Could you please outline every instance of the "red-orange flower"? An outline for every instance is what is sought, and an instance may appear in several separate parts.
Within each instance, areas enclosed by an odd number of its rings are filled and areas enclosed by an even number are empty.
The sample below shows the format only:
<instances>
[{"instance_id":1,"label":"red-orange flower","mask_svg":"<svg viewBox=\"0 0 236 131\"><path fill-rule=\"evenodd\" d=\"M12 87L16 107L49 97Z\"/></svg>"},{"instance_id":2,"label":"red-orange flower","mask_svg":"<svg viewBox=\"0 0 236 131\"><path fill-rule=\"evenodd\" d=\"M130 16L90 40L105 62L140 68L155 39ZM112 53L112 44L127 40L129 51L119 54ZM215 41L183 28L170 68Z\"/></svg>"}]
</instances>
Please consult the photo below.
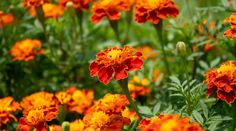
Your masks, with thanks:
<instances>
[{"instance_id":1,"label":"red-orange flower","mask_svg":"<svg viewBox=\"0 0 236 131\"><path fill-rule=\"evenodd\" d=\"M129 118L131 121L138 120L139 117L138 116L136 112L134 111L136 110L130 110L130 109L126 107L125 110L122 111L122 116L125 118Z\"/></svg>"},{"instance_id":2,"label":"red-orange flower","mask_svg":"<svg viewBox=\"0 0 236 131\"><path fill-rule=\"evenodd\" d=\"M177 5L172 1L174 0L137 0L135 11L135 21L139 23L144 23L148 21L150 21L154 24L158 24L161 19L165 19L169 16L171 16L175 18L179 13L179 11Z\"/></svg>"},{"instance_id":3,"label":"red-orange flower","mask_svg":"<svg viewBox=\"0 0 236 131\"><path fill-rule=\"evenodd\" d=\"M180 118L180 116L179 115L165 114L166 115L161 115L158 117L148 118L142 119L138 127L141 131L204 131L204 129L200 127L200 125L196 122L190 123L190 119L188 118Z\"/></svg>"},{"instance_id":4,"label":"red-orange flower","mask_svg":"<svg viewBox=\"0 0 236 131\"><path fill-rule=\"evenodd\" d=\"M230 24L231 28L232 29L227 30L224 32L224 36L226 36L230 38L230 39L234 39L232 38L236 37L236 13L232 13L232 15L224 20L224 22L226 22Z\"/></svg>"},{"instance_id":5,"label":"red-orange flower","mask_svg":"<svg viewBox=\"0 0 236 131\"><path fill-rule=\"evenodd\" d=\"M122 131L123 126L126 125L130 124L130 120L127 118L123 117L120 115L115 114L111 115L109 115L101 111L97 111L99 112L93 112L95 113L88 114L84 117L83 121L85 124L85 129L83 130L90 131Z\"/></svg>"},{"instance_id":6,"label":"red-orange flower","mask_svg":"<svg viewBox=\"0 0 236 131\"><path fill-rule=\"evenodd\" d=\"M78 8L82 10L88 9L90 7L88 5L91 0L59 0L59 5L63 6L65 9L68 2L72 2L73 4L73 8Z\"/></svg>"},{"instance_id":7,"label":"red-orange flower","mask_svg":"<svg viewBox=\"0 0 236 131\"><path fill-rule=\"evenodd\" d=\"M106 113L107 114L119 114L124 110L127 105L129 105L129 102L125 95L117 94L106 94L103 98L98 101L95 106L95 111L102 111Z\"/></svg>"},{"instance_id":8,"label":"red-orange flower","mask_svg":"<svg viewBox=\"0 0 236 131\"><path fill-rule=\"evenodd\" d=\"M44 13L44 17L47 18L57 18L63 15L63 11L62 7L54 4L46 3L47 4L43 4L42 7ZM31 16L36 16L36 12L35 7L31 7L29 11Z\"/></svg>"},{"instance_id":9,"label":"red-orange flower","mask_svg":"<svg viewBox=\"0 0 236 131\"><path fill-rule=\"evenodd\" d=\"M20 104L14 101L12 97L8 96L10 97L1 98L0 101L0 128L3 125L5 125L11 121L12 120L17 121L17 119L12 113L17 111L21 109L20 106Z\"/></svg>"},{"instance_id":10,"label":"red-orange flower","mask_svg":"<svg viewBox=\"0 0 236 131\"><path fill-rule=\"evenodd\" d=\"M36 7L42 6L43 4L48 3L49 3L49 0L23 0L23 5L25 8Z\"/></svg>"},{"instance_id":11,"label":"red-orange flower","mask_svg":"<svg viewBox=\"0 0 236 131\"><path fill-rule=\"evenodd\" d=\"M4 28L2 27L12 24L14 20L14 16L11 14L4 14L4 12L0 10L0 28Z\"/></svg>"},{"instance_id":12,"label":"red-orange flower","mask_svg":"<svg viewBox=\"0 0 236 131\"><path fill-rule=\"evenodd\" d=\"M27 114L28 112L29 111L36 108L43 107L57 107L58 103L57 99L55 98L54 94L53 94L46 92L38 92L33 94L32 94L23 98L20 104L21 104L21 105L24 110L23 109L23 114Z\"/></svg>"},{"instance_id":13,"label":"red-orange flower","mask_svg":"<svg viewBox=\"0 0 236 131\"><path fill-rule=\"evenodd\" d=\"M236 61L230 61L224 63L218 68L210 70L206 73L206 79L205 81L207 85L207 96L210 96L212 93L215 94L215 97L224 101L230 104L234 102L236 98Z\"/></svg>"},{"instance_id":14,"label":"red-orange flower","mask_svg":"<svg viewBox=\"0 0 236 131\"><path fill-rule=\"evenodd\" d=\"M129 81L128 86L130 93L133 99L134 98L135 98L139 96L145 96L151 92L151 90L147 87L149 84L149 83L148 79L144 78L145 79L140 79L139 76L135 75L132 80Z\"/></svg>"},{"instance_id":15,"label":"red-orange flower","mask_svg":"<svg viewBox=\"0 0 236 131\"><path fill-rule=\"evenodd\" d=\"M50 121L56 118L58 109L54 107L50 107L42 106L37 108L32 109L26 114L24 114L24 117L20 118L20 123L19 121L18 129L21 131L28 131L35 127L36 131L47 131L47 126L46 122Z\"/></svg>"},{"instance_id":16,"label":"red-orange flower","mask_svg":"<svg viewBox=\"0 0 236 131\"><path fill-rule=\"evenodd\" d=\"M14 61L16 60L20 60L27 61L32 60L34 59L36 55L40 54L44 54L44 50L41 49L42 44L41 43L39 40L28 39L24 39L26 40L19 41L15 43L15 44L10 51L10 53L12 56Z\"/></svg>"},{"instance_id":17,"label":"red-orange flower","mask_svg":"<svg viewBox=\"0 0 236 131\"><path fill-rule=\"evenodd\" d=\"M141 45L143 46L139 46L137 47L137 51L141 52L143 55L143 57L142 57L144 60L149 59L156 59L158 55L154 50L154 49L147 45Z\"/></svg>"},{"instance_id":18,"label":"red-orange flower","mask_svg":"<svg viewBox=\"0 0 236 131\"><path fill-rule=\"evenodd\" d=\"M93 3L92 10L93 14L92 15L92 22L97 23L101 21L103 17L107 16L109 20L113 21L118 20L120 19L121 11L129 11L132 4L131 3L129 0L100 0L97 2Z\"/></svg>"},{"instance_id":19,"label":"red-orange flower","mask_svg":"<svg viewBox=\"0 0 236 131\"><path fill-rule=\"evenodd\" d=\"M109 48L100 52L96 55L96 60L91 63L90 66L90 75L93 77L97 75L99 80L103 83L106 84L108 84L112 78L114 73L114 78L115 80L119 80L127 78L128 76L127 72L135 70L139 70L142 68L143 62L141 58L142 54L143 53L137 52L132 48L128 46L126 46L123 48L116 47L110 48Z\"/></svg>"}]
</instances>

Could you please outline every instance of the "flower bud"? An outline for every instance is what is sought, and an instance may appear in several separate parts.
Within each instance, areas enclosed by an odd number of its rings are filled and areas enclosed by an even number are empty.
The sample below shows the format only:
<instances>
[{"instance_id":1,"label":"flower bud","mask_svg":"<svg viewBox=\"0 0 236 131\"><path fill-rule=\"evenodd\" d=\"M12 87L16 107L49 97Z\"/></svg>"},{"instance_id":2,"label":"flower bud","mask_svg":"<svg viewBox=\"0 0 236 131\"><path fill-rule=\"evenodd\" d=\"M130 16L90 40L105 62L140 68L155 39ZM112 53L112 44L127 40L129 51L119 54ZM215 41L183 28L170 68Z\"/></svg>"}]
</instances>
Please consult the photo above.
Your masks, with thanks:
<instances>
[{"instance_id":1,"label":"flower bud","mask_svg":"<svg viewBox=\"0 0 236 131\"><path fill-rule=\"evenodd\" d=\"M62 123L62 131L70 131L70 126L69 122L65 121Z\"/></svg>"},{"instance_id":2,"label":"flower bud","mask_svg":"<svg viewBox=\"0 0 236 131\"><path fill-rule=\"evenodd\" d=\"M186 54L186 47L184 42L181 41L177 43L176 46L177 54L180 56L185 56Z\"/></svg>"},{"instance_id":3,"label":"flower bud","mask_svg":"<svg viewBox=\"0 0 236 131\"><path fill-rule=\"evenodd\" d=\"M73 7L73 2L70 1L66 3L66 7Z\"/></svg>"}]
</instances>

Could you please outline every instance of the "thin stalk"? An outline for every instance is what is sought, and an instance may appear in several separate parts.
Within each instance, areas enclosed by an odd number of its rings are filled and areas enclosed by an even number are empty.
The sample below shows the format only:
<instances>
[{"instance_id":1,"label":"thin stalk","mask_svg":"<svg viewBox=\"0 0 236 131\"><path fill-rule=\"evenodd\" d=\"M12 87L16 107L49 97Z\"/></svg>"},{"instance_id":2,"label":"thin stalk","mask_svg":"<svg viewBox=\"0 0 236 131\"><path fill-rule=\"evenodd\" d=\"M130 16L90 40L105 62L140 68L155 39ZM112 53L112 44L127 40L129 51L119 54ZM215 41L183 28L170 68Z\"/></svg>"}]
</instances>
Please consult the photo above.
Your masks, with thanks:
<instances>
[{"instance_id":1,"label":"thin stalk","mask_svg":"<svg viewBox=\"0 0 236 131\"><path fill-rule=\"evenodd\" d=\"M118 28L118 22L116 21L109 20L110 25L114 32L118 41L120 42L120 38Z\"/></svg>"},{"instance_id":2,"label":"thin stalk","mask_svg":"<svg viewBox=\"0 0 236 131\"><path fill-rule=\"evenodd\" d=\"M48 38L46 28L45 21L44 12L42 8L42 6L38 6L40 7L36 7L36 16L43 28L44 35L47 42L48 42Z\"/></svg>"},{"instance_id":3,"label":"thin stalk","mask_svg":"<svg viewBox=\"0 0 236 131\"><path fill-rule=\"evenodd\" d=\"M236 121L236 102L233 103L231 109L232 107L231 111L232 109L232 119L233 117L232 126L232 131L235 131L236 129L236 123L235 125Z\"/></svg>"},{"instance_id":4,"label":"thin stalk","mask_svg":"<svg viewBox=\"0 0 236 131\"><path fill-rule=\"evenodd\" d=\"M127 22L126 34L124 40L124 44L128 42L126 41L129 41L129 33L132 21L133 13L133 11L130 11L126 12L126 24Z\"/></svg>"},{"instance_id":5,"label":"thin stalk","mask_svg":"<svg viewBox=\"0 0 236 131\"><path fill-rule=\"evenodd\" d=\"M130 93L128 89L128 79L127 78L125 79L119 80L118 82L123 91L123 92L126 96L128 100L129 101L131 106L135 111L137 114L140 120L142 117L140 113L139 114L138 108L134 101L132 99Z\"/></svg>"},{"instance_id":6,"label":"thin stalk","mask_svg":"<svg viewBox=\"0 0 236 131\"><path fill-rule=\"evenodd\" d=\"M163 38L163 23L161 19L160 22L158 24L154 24L154 26L158 36L160 44L161 44L161 49L164 57L164 61L167 73L168 77L169 76L171 75L169 65L167 59L166 50L165 52L164 45L165 47L164 43L165 45Z\"/></svg>"}]
</instances>

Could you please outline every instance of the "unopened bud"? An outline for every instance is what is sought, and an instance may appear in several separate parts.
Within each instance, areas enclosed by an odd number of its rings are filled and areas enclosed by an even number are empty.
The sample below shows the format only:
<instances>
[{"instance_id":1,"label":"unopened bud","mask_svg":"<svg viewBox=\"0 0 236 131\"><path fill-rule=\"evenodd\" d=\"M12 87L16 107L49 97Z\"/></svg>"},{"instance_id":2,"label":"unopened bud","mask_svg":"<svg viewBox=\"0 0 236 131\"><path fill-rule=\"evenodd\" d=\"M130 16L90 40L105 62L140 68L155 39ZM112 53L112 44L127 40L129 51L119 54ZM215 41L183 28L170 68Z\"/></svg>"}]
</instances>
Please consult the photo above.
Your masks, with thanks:
<instances>
[{"instance_id":1,"label":"unopened bud","mask_svg":"<svg viewBox=\"0 0 236 131\"><path fill-rule=\"evenodd\" d=\"M73 7L73 2L70 1L66 3L66 7Z\"/></svg>"},{"instance_id":2,"label":"unopened bud","mask_svg":"<svg viewBox=\"0 0 236 131\"><path fill-rule=\"evenodd\" d=\"M70 126L69 122L65 121L62 123L62 131L70 131Z\"/></svg>"},{"instance_id":3,"label":"unopened bud","mask_svg":"<svg viewBox=\"0 0 236 131\"><path fill-rule=\"evenodd\" d=\"M185 56L186 54L186 47L184 42L181 41L177 43L176 46L177 54L181 56Z\"/></svg>"}]
</instances>

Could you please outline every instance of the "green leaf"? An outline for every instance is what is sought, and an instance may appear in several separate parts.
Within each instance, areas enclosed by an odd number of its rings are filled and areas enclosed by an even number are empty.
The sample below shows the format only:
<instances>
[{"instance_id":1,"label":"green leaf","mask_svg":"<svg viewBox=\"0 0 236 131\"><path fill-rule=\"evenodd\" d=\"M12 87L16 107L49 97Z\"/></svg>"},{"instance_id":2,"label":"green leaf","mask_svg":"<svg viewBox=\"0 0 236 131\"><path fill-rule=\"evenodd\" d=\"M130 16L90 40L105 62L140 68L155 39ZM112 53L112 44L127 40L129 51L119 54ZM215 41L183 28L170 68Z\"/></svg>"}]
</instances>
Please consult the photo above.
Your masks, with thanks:
<instances>
[{"instance_id":1,"label":"green leaf","mask_svg":"<svg viewBox=\"0 0 236 131\"><path fill-rule=\"evenodd\" d=\"M198 111L194 110L192 114L195 120L199 122L201 124L203 124L204 120L200 113Z\"/></svg>"},{"instance_id":2,"label":"green leaf","mask_svg":"<svg viewBox=\"0 0 236 131\"><path fill-rule=\"evenodd\" d=\"M170 76L171 81L179 85L181 85L181 83L179 79L175 76Z\"/></svg>"},{"instance_id":3,"label":"green leaf","mask_svg":"<svg viewBox=\"0 0 236 131\"><path fill-rule=\"evenodd\" d=\"M157 114L159 111L161 106L161 102L160 102L156 103L156 104L153 109L153 114Z\"/></svg>"}]
</instances>

